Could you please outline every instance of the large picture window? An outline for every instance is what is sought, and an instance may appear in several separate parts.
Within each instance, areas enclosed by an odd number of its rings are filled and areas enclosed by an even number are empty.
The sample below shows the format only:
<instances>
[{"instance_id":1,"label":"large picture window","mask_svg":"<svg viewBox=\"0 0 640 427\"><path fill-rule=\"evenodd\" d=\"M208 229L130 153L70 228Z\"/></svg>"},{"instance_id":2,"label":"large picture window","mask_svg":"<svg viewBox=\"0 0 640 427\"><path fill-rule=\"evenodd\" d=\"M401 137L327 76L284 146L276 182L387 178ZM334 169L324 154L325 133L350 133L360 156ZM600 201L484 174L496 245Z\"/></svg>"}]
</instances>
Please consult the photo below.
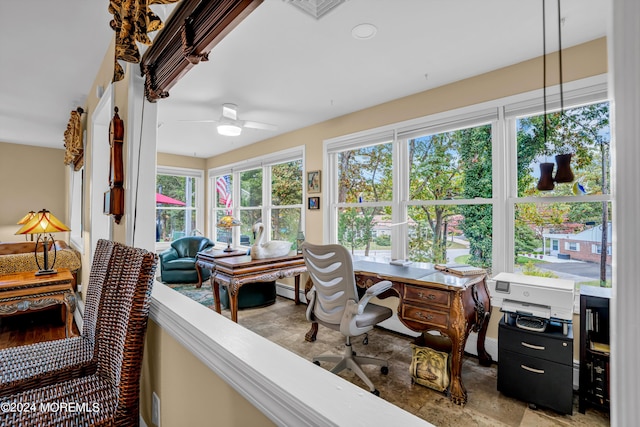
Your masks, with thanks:
<instances>
[{"instance_id":1,"label":"large picture window","mask_svg":"<svg viewBox=\"0 0 640 427\"><path fill-rule=\"evenodd\" d=\"M201 208L202 178L203 172L198 170L158 167L158 172L156 176L156 242L170 242L184 236L202 235L202 215Z\"/></svg>"},{"instance_id":2,"label":"large picture window","mask_svg":"<svg viewBox=\"0 0 640 427\"><path fill-rule=\"evenodd\" d=\"M214 231L215 240L221 244L226 244L231 232L232 247L247 247L254 243L253 225L258 222L263 222L268 240L288 240L295 244L298 231L304 231L303 211L303 149L296 148L260 158L250 159L239 165L232 165L212 170L208 174L212 181L213 219L211 226ZM240 220L241 225L230 230L215 227L222 215L231 215Z\"/></svg>"},{"instance_id":3,"label":"large picture window","mask_svg":"<svg viewBox=\"0 0 640 427\"><path fill-rule=\"evenodd\" d=\"M544 140L544 114L538 114L515 118L518 159L517 170L517 196L515 207L515 255L513 268L515 272L548 277L570 278L578 284L611 286L611 248L610 151L609 102L598 102L569 108L563 114L556 112L548 115L547 141ZM540 178L540 163L548 163L554 167L554 174L558 173L557 154L571 154L571 166L574 177L573 182L563 183L555 182L551 190L541 191L536 188ZM606 253L591 248L607 247Z\"/></svg>"},{"instance_id":4,"label":"large picture window","mask_svg":"<svg viewBox=\"0 0 640 427\"><path fill-rule=\"evenodd\" d=\"M465 114L458 123L451 119L413 124L409 126L348 139L328 144L330 176L335 175L336 179L330 187L332 218L337 218L331 227L329 239L348 247L354 255L372 256L392 259L399 258L425 262L440 262L459 261L490 268L492 256L492 161L493 127L491 123L498 115L494 109L470 116Z\"/></svg>"},{"instance_id":5,"label":"large picture window","mask_svg":"<svg viewBox=\"0 0 640 427\"><path fill-rule=\"evenodd\" d=\"M611 223L612 213L609 112L604 83L576 83L563 94L567 106L562 113L555 111L559 106L556 94L550 97L547 136L545 145L543 107L539 93L524 94L325 141L327 159L328 201L324 207L328 222L325 240L342 244L358 255L427 262L462 262L485 268L492 274L504 271L574 280L577 285L611 286ZM570 154L574 179L568 183L557 182L551 191L539 191L540 163L556 163L556 154Z\"/></svg>"}]
</instances>

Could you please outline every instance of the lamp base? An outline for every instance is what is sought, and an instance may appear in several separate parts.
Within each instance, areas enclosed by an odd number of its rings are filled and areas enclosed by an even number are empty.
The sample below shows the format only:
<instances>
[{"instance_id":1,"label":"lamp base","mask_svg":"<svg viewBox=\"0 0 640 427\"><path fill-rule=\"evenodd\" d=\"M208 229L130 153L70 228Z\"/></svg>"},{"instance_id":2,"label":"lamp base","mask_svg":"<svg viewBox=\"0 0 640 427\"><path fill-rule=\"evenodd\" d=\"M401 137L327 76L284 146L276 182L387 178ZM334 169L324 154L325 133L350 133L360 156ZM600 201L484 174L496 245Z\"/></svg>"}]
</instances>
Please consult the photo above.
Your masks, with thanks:
<instances>
[{"instance_id":1,"label":"lamp base","mask_svg":"<svg viewBox=\"0 0 640 427\"><path fill-rule=\"evenodd\" d=\"M40 270L35 273L35 276L50 275L59 273L54 269L49 269L47 270Z\"/></svg>"},{"instance_id":2,"label":"lamp base","mask_svg":"<svg viewBox=\"0 0 640 427\"><path fill-rule=\"evenodd\" d=\"M229 246L226 246L228 247L224 249L223 252L232 252L235 250Z\"/></svg>"}]
</instances>

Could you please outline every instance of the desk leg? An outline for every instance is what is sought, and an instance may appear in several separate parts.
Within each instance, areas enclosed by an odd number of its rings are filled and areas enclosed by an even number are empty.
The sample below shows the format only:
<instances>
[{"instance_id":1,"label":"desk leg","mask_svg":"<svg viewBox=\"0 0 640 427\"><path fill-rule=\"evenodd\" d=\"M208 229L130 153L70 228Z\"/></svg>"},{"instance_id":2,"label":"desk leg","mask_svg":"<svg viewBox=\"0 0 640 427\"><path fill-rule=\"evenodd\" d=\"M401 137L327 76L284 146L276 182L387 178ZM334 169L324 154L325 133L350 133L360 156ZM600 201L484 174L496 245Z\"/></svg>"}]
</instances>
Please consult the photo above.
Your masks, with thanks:
<instances>
[{"instance_id":1,"label":"desk leg","mask_svg":"<svg viewBox=\"0 0 640 427\"><path fill-rule=\"evenodd\" d=\"M196 286L196 288L201 288L203 282L202 279L202 274L201 267L196 263L195 267L196 269L198 280Z\"/></svg>"},{"instance_id":2,"label":"desk leg","mask_svg":"<svg viewBox=\"0 0 640 427\"><path fill-rule=\"evenodd\" d=\"M300 303L299 295L300 287L300 275L296 275L294 281L294 294L295 292L294 299L295 305L299 305Z\"/></svg>"},{"instance_id":3,"label":"desk leg","mask_svg":"<svg viewBox=\"0 0 640 427\"><path fill-rule=\"evenodd\" d=\"M463 405L467 402L467 393L461 379L462 365L462 358L464 349L466 342L466 335L461 335L463 336L451 337L452 347L451 374L450 397L454 404Z\"/></svg>"},{"instance_id":4,"label":"desk leg","mask_svg":"<svg viewBox=\"0 0 640 427\"><path fill-rule=\"evenodd\" d=\"M73 316L76 306L76 300L74 292L69 292L64 295L64 303L66 311L65 329L66 337L68 338L73 336L73 320L74 322Z\"/></svg>"},{"instance_id":5,"label":"desk leg","mask_svg":"<svg viewBox=\"0 0 640 427\"><path fill-rule=\"evenodd\" d=\"M477 330L478 332L477 351L480 365L485 366L490 366L493 362L492 358L486 350L485 347L485 340L492 309L489 294L486 285L486 281L484 281L475 285L477 298L475 310L476 312L476 325L473 330Z\"/></svg>"},{"instance_id":6,"label":"desk leg","mask_svg":"<svg viewBox=\"0 0 640 427\"><path fill-rule=\"evenodd\" d=\"M305 341L311 342L315 342L317 334L318 330L318 324L317 322L313 322L309 330L305 335Z\"/></svg>"},{"instance_id":7,"label":"desk leg","mask_svg":"<svg viewBox=\"0 0 640 427\"><path fill-rule=\"evenodd\" d=\"M231 282L228 287L229 302L231 314L231 320L236 323L238 322L238 301L239 287Z\"/></svg>"},{"instance_id":8,"label":"desk leg","mask_svg":"<svg viewBox=\"0 0 640 427\"><path fill-rule=\"evenodd\" d=\"M215 311L220 314L221 314L220 292L219 288L219 284L215 281L213 273L210 278L212 288L213 292Z\"/></svg>"}]
</instances>

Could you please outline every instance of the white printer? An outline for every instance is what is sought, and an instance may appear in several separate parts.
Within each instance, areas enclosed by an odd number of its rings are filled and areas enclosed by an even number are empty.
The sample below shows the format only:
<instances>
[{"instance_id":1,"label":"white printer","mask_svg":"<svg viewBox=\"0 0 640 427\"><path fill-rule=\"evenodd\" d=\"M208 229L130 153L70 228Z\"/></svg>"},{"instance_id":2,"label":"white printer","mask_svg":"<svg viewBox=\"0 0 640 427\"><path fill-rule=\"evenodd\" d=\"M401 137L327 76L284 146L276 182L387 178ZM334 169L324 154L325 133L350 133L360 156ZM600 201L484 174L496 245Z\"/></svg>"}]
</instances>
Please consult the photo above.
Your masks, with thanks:
<instances>
[{"instance_id":1,"label":"white printer","mask_svg":"<svg viewBox=\"0 0 640 427\"><path fill-rule=\"evenodd\" d=\"M503 272L498 274L488 281L492 305L501 307L501 311L505 314L505 321L509 315L517 315L516 324L525 329L543 331L548 321L562 322L564 335L568 334L568 324L572 323L575 288L576 283L572 280L540 277Z\"/></svg>"}]
</instances>

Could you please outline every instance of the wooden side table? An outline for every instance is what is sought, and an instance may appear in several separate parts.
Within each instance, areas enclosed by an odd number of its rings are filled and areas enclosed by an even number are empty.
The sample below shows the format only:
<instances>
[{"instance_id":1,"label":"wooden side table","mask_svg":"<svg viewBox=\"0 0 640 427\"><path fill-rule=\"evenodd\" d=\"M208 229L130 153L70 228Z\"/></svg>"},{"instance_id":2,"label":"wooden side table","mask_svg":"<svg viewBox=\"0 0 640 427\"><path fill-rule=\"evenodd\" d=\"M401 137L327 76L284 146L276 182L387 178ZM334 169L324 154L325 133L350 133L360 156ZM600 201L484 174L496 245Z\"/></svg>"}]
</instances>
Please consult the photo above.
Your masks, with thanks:
<instances>
[{"instance_id":1,"label":"wooden side table","mask_svg":"<svg viewBox=\"0 0 640 427\"><path fill-rule=\"evenodd\" d=\"M59 269L57 274L36 276L34 272L20 272L0 276L0 316L6 316L27 311L35 311L59 304L66 305L65 323L66 337L73 336L73 316L76 306L76 300L73 285L73 277L69 269Z\"/></svg>"}]
</instances>

